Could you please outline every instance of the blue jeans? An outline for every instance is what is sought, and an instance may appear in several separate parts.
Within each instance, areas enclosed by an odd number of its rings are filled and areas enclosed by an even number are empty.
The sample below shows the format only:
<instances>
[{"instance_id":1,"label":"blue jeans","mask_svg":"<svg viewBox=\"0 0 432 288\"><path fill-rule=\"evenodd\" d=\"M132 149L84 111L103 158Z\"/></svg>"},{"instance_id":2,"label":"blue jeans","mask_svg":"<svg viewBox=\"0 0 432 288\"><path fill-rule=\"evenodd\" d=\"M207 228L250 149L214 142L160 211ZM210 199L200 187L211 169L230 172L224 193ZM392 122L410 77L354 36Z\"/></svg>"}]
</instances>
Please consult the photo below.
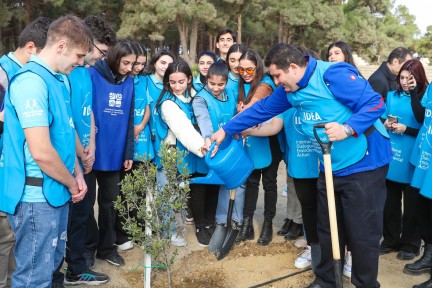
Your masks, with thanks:
<instances>
[{"instance_id":1,"label":"blue jeans","mask_svg":"<svg viewBox=\"0 0 432 288\"><path fill-rule=\"evenodd\" d=\"M226 224L228 209L230 197L230 191L226 187L221 185L219 192L218 203L216 213L216 222L219 224ZM243 184L236 189L236 195L234 203L232 219L237 222L241 223L243 220L243 213L245 197L245 184Z\"/></svg>"},{"instance_id":2,"label":"blue jeans","mask_svg":"<svg viewBox=\"0 0 432 288\"><path fill-rule=\"evenodd\" d=\"M45 287L50 288L52 284L52 274L61 262L65 253L65 249L67 237L67 225L69 204L56 208L52 207L47 202L35 203L20 202L17 207L15 215L8 215L11 227L14 232L16 240L16 244L14 249L16 261L16 270L12 276L12 287Z\"/></svg>"},{"instance_id":3,"label":"blue jeans","mask_svg":"<svg viewBox=\"0 0 432 288\"><path fill-rule=\"evenodd\" d=\"M168 180L166 177L166 171L161 169L158 169L156 173L157 188L157 192L160 193L164 190L164 186L168 184ZM170 210L169 215L163 215L162 219L163 223L167 223L171 217L175 214L173 210ZM174 221L170 223L170 235L176 234L176 226L177 226L175 221ZM169 235L164 235L165 238ZM164 234L166 234L165 231Z\"/></svg>"}]
</instances>

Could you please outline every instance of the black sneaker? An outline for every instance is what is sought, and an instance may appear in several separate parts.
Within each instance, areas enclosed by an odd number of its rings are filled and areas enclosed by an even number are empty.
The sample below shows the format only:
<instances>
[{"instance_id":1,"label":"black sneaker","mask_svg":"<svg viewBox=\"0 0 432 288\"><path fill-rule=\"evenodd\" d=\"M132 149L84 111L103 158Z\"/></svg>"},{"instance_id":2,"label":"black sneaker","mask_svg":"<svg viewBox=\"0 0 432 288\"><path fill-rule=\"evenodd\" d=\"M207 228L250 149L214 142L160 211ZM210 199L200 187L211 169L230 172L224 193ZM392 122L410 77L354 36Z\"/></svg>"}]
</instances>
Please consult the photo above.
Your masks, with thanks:
<instances>
[{"instance_id":1,"label":"black sneaker","mask_svg":"<svg viewBox=\"0 0 432 288\"><path fill-rule=\"evenodd\" d=\"M119 255L118 252L113 252L113 253L105 257L99 256L101 255L96 255L96 258L103 260L105 260L109 263L115 266L124 266L125 264L125 262L122 256Z\"/></svg>"},{"instance_id":2,"label":"black sneaker","mask_svg":"<svg viewBox=\"0 0 432 288\"><path fill-rule=\"evenodd\" d=\"M184 211L185 215L185 220L186 224L191 225L195 224L194 223L194 219L191 209L188 207L186 207Z\"/></svg>"},{"instance_id":3,"label":"black sneaker","mask_svg":"<svg viewBox=\"0 0 432 288\"><path fill-rule=\"evenodd\" d=\"M212 225L205 226L205 228L210 239L211 239L212 236L216 228L216 225L212 224Z\"/></svg>"},{"instance_id":4,"label":"black sneaker","mask_svg":"<svg viewBox=\"0 0 432 288\"><path fill-rule=\"evenodd\" d=\"M59 283L53 282L52 284L52 288L64 288L64 287L63 283Z\"/></svg>"},{"instance_id":5,"label":"black sneaker","mask_svg":"<svg viewBox=\"0 0 432 288\"><path fill-rule=\"evenodd\" d=\"M207 230L206 227L196 228L196 235L198 242L199 245L203 247L207 247L209 246L210 238Z\"/></svg>"},{"instance_id":6,"label":"black sneaker","mask_svg":"<svg viewBox=\"0 0 432 288\"><path fill-rule=\"evenodd\" d=\"M86 285L97 285L102 284L108 282L109 278L106 274L95 272L89 269L88 268L85 272L80 274L76 275L69 271L67 271L65 276L64 283L66 285L81 285L79 284Z\"/></svg>"}]
</instances>

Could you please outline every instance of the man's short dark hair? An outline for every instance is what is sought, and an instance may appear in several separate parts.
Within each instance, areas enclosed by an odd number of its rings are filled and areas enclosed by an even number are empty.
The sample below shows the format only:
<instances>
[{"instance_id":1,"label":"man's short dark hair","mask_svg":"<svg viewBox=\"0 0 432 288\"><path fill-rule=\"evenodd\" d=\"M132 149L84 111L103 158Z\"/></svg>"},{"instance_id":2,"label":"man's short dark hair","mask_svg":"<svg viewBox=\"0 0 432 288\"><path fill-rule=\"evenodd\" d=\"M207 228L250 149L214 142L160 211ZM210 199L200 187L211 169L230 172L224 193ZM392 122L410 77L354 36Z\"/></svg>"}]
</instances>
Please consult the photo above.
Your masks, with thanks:
<instances>
[{"instance_id":1,"label":"man's short dark hair","mask_svg":"<svg viewBox=\"0 0 432 288\"><path fill-rule=\"evenodd\" d=\"M219 42L221 36L225 34L229 34L228 33L232 36L233 40L233 42L237 42L236 41L237 34L232 30L227 28L223 28L225 29L220 30L217 35L216 38L216 42Z\"/></svg>"},{"instance_id":2,"label":"man's short dark hair","mask_svg":"<svg viewBox=\"0 0 432 288\"><path fill-rule=\"evenodd\" d=\"M405 62L407 55L411 55L411 54L408 49L407 49L403 47L399 47L397 48L396 48L389 54L387 62L390 63L395 59L398 59L399 63Z\"/></svg>"},{"instance_id":3,"label":"man's short dark hair","mask_svg":"<svg viewBox=\"0 0 432 288\"><path fill-rule=\"evenodd\" d=\"M37 49L42 49L45 45L47 37L47 32L51 23L53 22L53 20L45 17L39 17L27 25L19 35L19 48L24 48L28 42L33 42Z\"/></svg>"},{"instance_id":4,"label":"man's short dark hair","mask_svg":"<svg viewBox=\"0 0 432 288\"><path fill-rule=\"evenodd\" d=\"M102 44L104 44L108 46L112 46L115 44L116 40L116 35L114 31L109 25L103 18L98 16L90 15L90 16L85 17L84 22L93 34L94 40Z\"/></svg>"},{"instance_id":5,"label":"man's short dark hair","mask_svg":"<svg viewBox=\"0 0 432 288\"><path fill-rule=\"evenodd\" d=\"M297 64L298 66L302 67L306 66L306 61L305 57L304 52L297 47L296 46L284 43L280 43L273 46L268 53L265 59L265 66L268 67L273 64L279 69L286 71L291 63Z\"/></svg>"}]
</instances>

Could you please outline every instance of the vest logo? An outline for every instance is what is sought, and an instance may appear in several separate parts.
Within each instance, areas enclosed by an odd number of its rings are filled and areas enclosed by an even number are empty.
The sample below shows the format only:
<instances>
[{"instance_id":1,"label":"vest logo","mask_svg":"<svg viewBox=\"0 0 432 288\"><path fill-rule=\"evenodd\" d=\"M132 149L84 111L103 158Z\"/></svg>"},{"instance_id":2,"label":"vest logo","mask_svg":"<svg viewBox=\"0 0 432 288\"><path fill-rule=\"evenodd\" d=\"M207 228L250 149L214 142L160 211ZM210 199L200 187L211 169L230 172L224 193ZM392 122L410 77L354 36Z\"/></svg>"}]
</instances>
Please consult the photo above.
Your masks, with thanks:
<instances>
[{"instance_id":1,"label":"vest logo","mask_svg":"<svg viewBox=\"0 0 432 288\"><path fill-rule=\"evenodd\" d=\"M92 108L89 104L89 106L84 106L83 109L83 116L90 116L91 114Z\"/></svg>"},{"instance_id":2,"label":"vest logo","mask_svg":"<svg viewBox=\"0 0 432 288\"><path fill-rule=\"evenodd\" d=\"M135 115L136 116L143 116L145 111L145 109L134 109Z\"/></svg>"},{"instance_id":3,"label":"vest logo","mask_svg":"<svg viewBox=\"0 0 432 288\"><path fill-rule=\"evenodd\" d=\"M75 128L74 125L74 123L72 117L70 117L69 120L69 124L71 128Z\"/></svg>"},{"instance_id":4,"label":"vest logo","mask_svg":"<svg viewBox=\"0 0 432 288\"><path fill-rule=\"evenodd\" d=\"M431 117L432 115L432 111L429 109L425 109L425 117Z\"/></svg>"},{"instance_id":5,"label":"vest logo","mask_svg":"<svg viewBox=\"0 0 432 288\"><path fill-rule=\"evenodd\" d=\"M25 107L27 111L33 111L37 109L39 104L37 100L37 99L34 98L30 100L26 100L25 103Z\"/></svg>"},{"instance_id":6,"label":"vest logo","mask_svg":"<svg viewBox=\"0 0 432 288\"><path fill-rule=\"evenodd\" d=\"M303 112L303 119L306 121L321 121L322 119L318 113L319 112Z\"/></svg>"},{"instance_id":7,"label":"vest logo","mask_svg":"<svg viewBox=\"0 0 432 288\"><path fill-rule=\"evenodd\" d=\"M122 99L122 94L118 93L114 93L113 92L109 93L109 107L117 107L117 108L121 107Z\"/></svg>"}]
</instances>

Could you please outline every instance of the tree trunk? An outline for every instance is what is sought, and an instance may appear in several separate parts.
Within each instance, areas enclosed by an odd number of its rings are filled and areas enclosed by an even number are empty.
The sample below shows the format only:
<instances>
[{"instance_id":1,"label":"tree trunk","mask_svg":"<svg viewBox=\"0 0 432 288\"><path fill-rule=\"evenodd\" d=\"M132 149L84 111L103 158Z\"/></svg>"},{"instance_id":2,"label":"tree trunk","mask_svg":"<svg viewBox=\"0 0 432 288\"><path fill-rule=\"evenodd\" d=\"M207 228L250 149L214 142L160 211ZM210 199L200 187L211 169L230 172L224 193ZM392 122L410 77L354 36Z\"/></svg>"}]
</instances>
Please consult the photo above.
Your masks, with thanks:
<instances>
[{"instance_id":1,"label":"tree trunk","mask_svg":"<svg viewBox=\"0 0 432 288\"><path fill-rule=\"evenodd\" d=\"M188 46L187 35L189 31L188 26L182 18L178 15L177 14L176 21L177 27L180 35L180 39L182 47L182 55L183 59L189 63L188 50L189 47Z\"/></svg>"},{"instance_id":2,"label":"tree trunk","mask_svg":"<svg viewBox=\"0 0 432 288\"><path fill-rule=\"evenodd\" d=\"M240 44L241 42L242 44L242 39L241 41L242 35L242 16L241 12L238 16L237 33L237 40L236 42Z\"/></svg>"},{"instance_id":3,"label":"tree trunk","mask_svg":"<svg viewBox=\"0 0 432 288\"><path fill-rule=\"evenodd\" d=\"M195 64L195 62L197 54L197 48L198 32L198 28L199 24L198 20L194 17L192 19L192 24L190 36L189 43L190 50L188 56L188 61L189 65L191 65Z\"/></svg>"},{"instance_id":4,"label":"tree trunk","mask_svg":"<svg viewBox=\"0 0 432 288\"><path fill-rule=\"evenodd\" d=\"M215 47L214 43L215 39L214 39L213 35L209 34L209 50L211 51L215 51Z\"/></svg>"},{"instance_id":5,"label":"tree trunk","mask_svg":"<svg viewBox=\"0 0 432 288\"><path fill-rule=\"evenodd\" d=\"M25 7L26 15L25 22L27 26L31 21L30 22L31 17L30 15L31 9L30 0L26 0Z\"/></svg>"},{"instance_id":6,"label":"tree trunk","mask_svg":"<svg viewBox=\"0 0 432 288\"><path fill-rule=\"evenodd\" d=\"M2 55L5 54L3 51L4 50L3 41L2 33L2 29L0 27L0 52Z\"/></svg>"},{"instance_id":7,"label":"tree trunk","mask_svg":"<svg viewBox=\"0 0 432 288\"><path fill-rule=\"evenodd\" d=\"M278 36L278 43L282 43L283 41L283 16L281 13L279 16Z\"/></svg>"}]
</instances>

